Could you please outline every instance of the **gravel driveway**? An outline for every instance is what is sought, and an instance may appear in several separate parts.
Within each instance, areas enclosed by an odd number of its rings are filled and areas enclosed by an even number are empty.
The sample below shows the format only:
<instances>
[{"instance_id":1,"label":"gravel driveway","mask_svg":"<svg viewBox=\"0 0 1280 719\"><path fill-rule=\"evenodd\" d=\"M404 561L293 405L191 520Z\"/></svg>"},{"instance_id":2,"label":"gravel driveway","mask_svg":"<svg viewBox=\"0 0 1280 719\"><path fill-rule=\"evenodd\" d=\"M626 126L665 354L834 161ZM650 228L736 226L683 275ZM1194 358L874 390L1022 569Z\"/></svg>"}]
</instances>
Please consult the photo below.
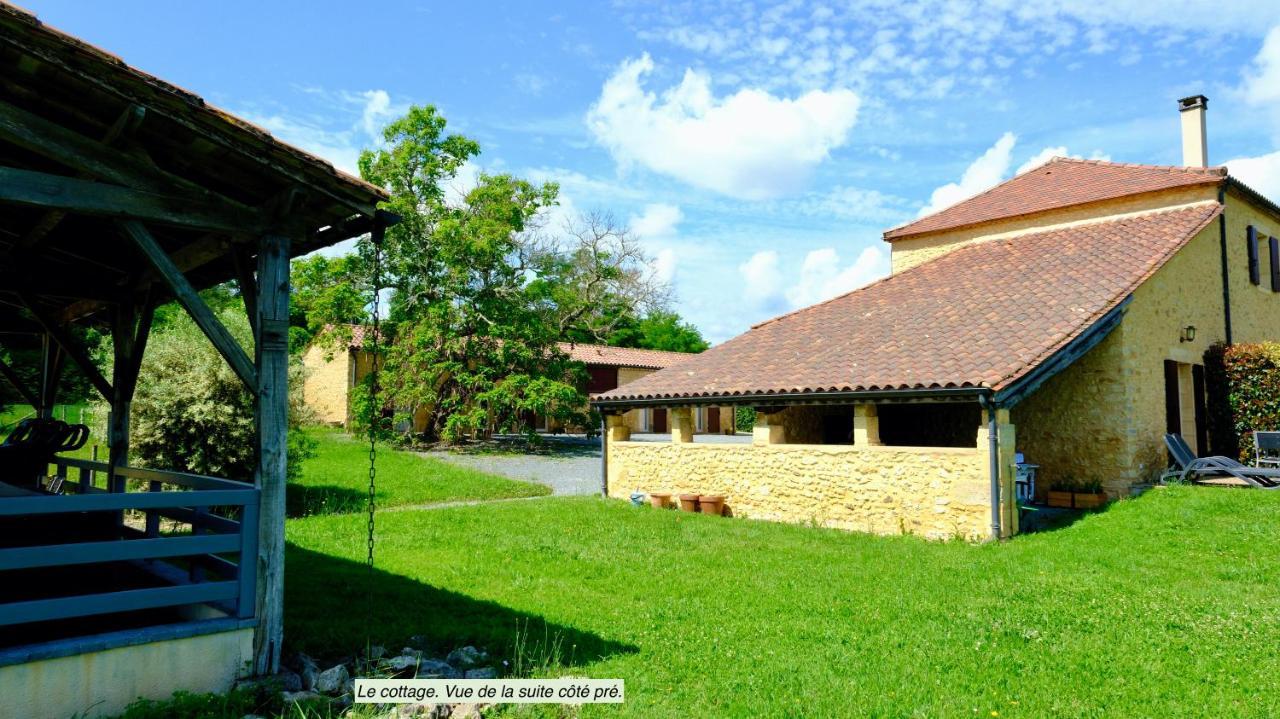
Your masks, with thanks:
<instances>
[{"instance_id":1,"label":"gravel driveway","mask_svg":"<svg viewBox=\"0 0 1280 719\"><path fill-rule=\"evenodd\" d=\"M600 493L601 482L600 439L588 439L582 436L555 435L544 437L541 447L530 447L521 437L497 437L493 446L471 451L430 451L420 453L426 456L489 473L514 479L537 482L549 486L555 495L587 495Z\"/></svg>"},{"instance_id":2,"label":"gravel driveway","mask_svg":"<svg viewBox=\"0 0 1280 719\"><path fill-rule=\"evenodd\" d=\"M519 480L538 482L550 487L555 495L591 495L600 493L601 478L600 441L580 435L544 435L540 446L532 446L521 436L497 436L489 445L464 451L433 450L421 453L422 455L485 472ZM697 435L695 442L723 444L751 443L751 434L731 435ZM631 436L632 441L671 442L670 434L637 434Z\"/></svg>"}]
</instances>

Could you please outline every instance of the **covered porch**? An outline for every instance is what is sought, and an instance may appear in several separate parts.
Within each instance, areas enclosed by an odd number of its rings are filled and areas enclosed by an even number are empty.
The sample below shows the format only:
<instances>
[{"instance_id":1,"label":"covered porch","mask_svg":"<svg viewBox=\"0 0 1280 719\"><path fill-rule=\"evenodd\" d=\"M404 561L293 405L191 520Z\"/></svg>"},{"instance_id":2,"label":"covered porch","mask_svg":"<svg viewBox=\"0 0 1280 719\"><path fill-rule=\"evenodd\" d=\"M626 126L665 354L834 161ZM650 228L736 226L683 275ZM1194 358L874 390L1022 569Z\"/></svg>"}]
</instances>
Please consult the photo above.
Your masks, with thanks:
<instances>
[{"instance_id":1,"label":"covered porch","mask_svg":"<svg viewBox=\"0 0 1280 719\"><path fill-rule=\"evenodd\" d=\"M635 492L724 496L725 513L733 516L801 523L883 534L916 534L935 539L958 537L976 540L1010 536L1018 531L1015 491L1015 429L1005 408L988 409L983 395L971 390L963 392L903 393L856 397L773 397L765 403L737 397L736 405L750 407L756 416L750 443L703 442L693 431L697 403L647 400L644 406L664 406L672 419L670 442L632 441L631 428L623 412L634 403L599 404L605 416L605 494L624 498ZM734 404L733 400L717 398L717 405Z\"/></svg>"},{"instance_id":2,"label":"covered porch","mask_svg":"<svg viewBox=\"0 0 1280 719\"><path fill-rule=\"evenodd\" d=\"M23 717L116 714L137 697L164 698L176 690L223 691L237 676L277 672L281 655L288 392L289 259L372 231L376 237L394 218L375 209L384 193L220 110L81 41L49 28L22 10L0 3L0 378L12 399L32 405L38 420L49 422L65 376L74 372L108 405L102 462L49 454L0 454L0 686L8 709ZM251 477L208 477L131 463L129 445L131 408L156 308L175 301L192 319L254 397L256 469ZM200 290L233 281L253 327L253 346L240 346L201 298ZM93 337L109 337L110 357L102 365L93 358Z\"/></svg>"}]
</instances>

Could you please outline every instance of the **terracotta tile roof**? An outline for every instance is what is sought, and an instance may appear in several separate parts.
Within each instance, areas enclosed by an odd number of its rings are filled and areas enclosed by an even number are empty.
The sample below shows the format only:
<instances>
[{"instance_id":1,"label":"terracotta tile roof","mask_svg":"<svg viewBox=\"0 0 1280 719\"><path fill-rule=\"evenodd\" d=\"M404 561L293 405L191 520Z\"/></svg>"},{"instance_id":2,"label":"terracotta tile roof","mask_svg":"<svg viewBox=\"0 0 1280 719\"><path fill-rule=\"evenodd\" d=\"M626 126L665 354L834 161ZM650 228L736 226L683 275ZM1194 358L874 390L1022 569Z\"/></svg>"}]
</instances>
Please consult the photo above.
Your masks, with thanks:
<instances>
[{"instance_id":1,"label":"terracotta tile roof","mask_svg":"<svg viewBox=\"0 0 1280 719\"><path fill-rule=\"evenodd\" d=\"M984 192L930 215L885 231L883 237L888 241L904 237L967 226L997 219L1028 215L1049 210L1168 189L1223 182L1228 174L1225 167L1199 168L1129 164L1057 157L1036 169L1023 173Z\"/></svg>"},{"instance_id":2,"label":"terracotta tile roof","mask_svg":"<svg viewBox=\"0 0 1280 719\"><path fill-rule=\"evenodd\" d=\"M366 341L372 338L372 327L368 326L352 324L344 324L340 326L346 331L350 333L348 347L355 349L360 349L364 348ZM338 325L329 324L324 326L315 337L319 338L334 332L337 330ZM380 332L378 336L380 341L385 341L385 334Z\"/></svg>"},{"instance_id":3,"label":"terracotta tile roof","mask_svg":"<svg viewBox=\"0 0 1280 719\"><path fill-rule=\"evenodd\" d=\"M558 346L574 360L583 362L587 364L655 369L661 369L681 363L695 356L696 354L644 349L616 347L592 344L562 343Z\"/></svg>"},{"instance_id":4,"label":"terracotta tile roof","mask_svg":"<svg viewBox=\"0 0 1280 719\"><path fill-rule=\"evenodd\" d=\"M673 368L662 370L594 398L607 400L732 396L757 394L979 387L1000 390L1047 359L1117 305L1220 212L1216 201L1179 209L1148 213L972 244L837 298L770 320Z\"/></svg>"}]
</instances>

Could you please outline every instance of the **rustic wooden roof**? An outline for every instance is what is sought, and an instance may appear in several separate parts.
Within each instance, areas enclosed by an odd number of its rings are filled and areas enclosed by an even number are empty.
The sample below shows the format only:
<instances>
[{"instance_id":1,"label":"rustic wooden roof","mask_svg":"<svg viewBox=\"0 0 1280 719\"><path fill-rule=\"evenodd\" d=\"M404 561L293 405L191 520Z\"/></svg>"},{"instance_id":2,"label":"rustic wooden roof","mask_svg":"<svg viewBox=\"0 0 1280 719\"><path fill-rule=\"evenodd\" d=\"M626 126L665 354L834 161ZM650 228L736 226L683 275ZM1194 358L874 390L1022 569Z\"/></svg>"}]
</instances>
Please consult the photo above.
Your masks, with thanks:
<instances>
[{"instance_id":1,"label":"rustic wooden roof","mask_svg":"<svg viewBox=\"0 0 1280 719\"><path fill-rule=\"evenodd\" d=\"M118 223L122 217L139 220L197 290L238 277L237 266L253 267L258 238L267 230L289 235L293 257L369 231L383 190L335 169L331 164L276 139L266 131L209 104L195 94L157 78L88 43L47 26L22 9L0 2L0 333L33 329L30 313L17 308L32 302L60 320L99 319L111 304L161 290L152 268Z\"/></svg>"}]
</instances>

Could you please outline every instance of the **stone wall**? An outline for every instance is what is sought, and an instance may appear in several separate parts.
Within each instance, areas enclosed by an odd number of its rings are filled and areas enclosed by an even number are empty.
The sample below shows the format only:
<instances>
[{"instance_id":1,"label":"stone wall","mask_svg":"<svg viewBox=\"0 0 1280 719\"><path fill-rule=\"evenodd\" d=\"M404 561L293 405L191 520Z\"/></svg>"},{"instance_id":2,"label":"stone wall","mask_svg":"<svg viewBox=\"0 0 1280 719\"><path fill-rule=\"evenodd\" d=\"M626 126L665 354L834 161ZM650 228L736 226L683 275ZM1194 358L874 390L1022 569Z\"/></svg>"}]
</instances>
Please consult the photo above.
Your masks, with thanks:
<instances>
[{"instance_id":1,"label":"stone wall","mask_svg":"<svg viewBox=\"0 0 1280 719\"><path fill-rule=\"evenodd\" d=\"M989 474L986 450L963 448L856 447L845 445L793 445L685 444L620 441L626 432L620 427L610 432L608 486L611 497L628 497L633 491L712 494L725 495L728 512L737 517L814 524L828 527L885 534L911 533L934 539L959 537L977 541L990 536Z\"/></svg>"},{"instance_id":2,"label":"stone wall","mask_svg":"<svg viewBox=\"0 0 1280 719\"><path fill-rule=\"evenodd\" d=\"M316 420L327 424L344 425L348 418L348 398L351 379L351 353L340 349L322 347L318 342L306 350L302 358L307 373L304 382L304 402L316 415Z\"/></svg>"}]
</instances>

